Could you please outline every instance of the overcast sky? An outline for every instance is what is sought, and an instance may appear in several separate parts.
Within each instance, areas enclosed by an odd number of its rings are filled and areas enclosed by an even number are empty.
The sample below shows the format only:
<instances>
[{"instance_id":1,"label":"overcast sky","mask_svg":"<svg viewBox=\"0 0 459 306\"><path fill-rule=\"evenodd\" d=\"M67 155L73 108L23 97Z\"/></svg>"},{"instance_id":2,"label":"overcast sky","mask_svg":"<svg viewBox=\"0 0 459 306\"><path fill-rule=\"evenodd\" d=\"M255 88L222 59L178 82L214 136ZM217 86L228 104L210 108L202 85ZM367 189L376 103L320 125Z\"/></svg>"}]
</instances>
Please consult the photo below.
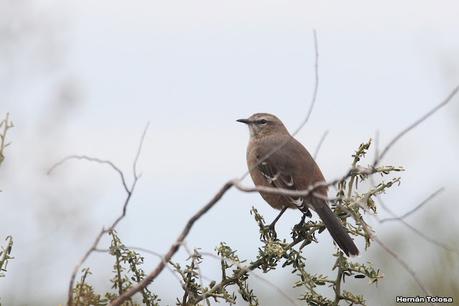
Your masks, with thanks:
<instances>
[{"instance_id":1,"label":"overcast sky","mask_svg":"<svg viewBox=\"0 0 459 306\"><path fill-rule=\"evenodd\" d=\"M150 123L139 165L142 176L128 211L118 230L122 240L128 245L142 246L162 253L166 251L192 213L201 207L229 179L237 177L246 171L245 154L249 131L235 121L256 112L269 112L278 115L292 132L300 124L308 108L314 84L314 54L312 28L318 29L320 92L310 120L296 137L313 153L324 131L330 131L317 160L327 179L333 179L348 170L353 151L379 131L381 147L398 132L440 102L459 81L459 6L454 2L414 1L385 1L378 4L360 1L342 3L291 1L135 1L48 1L15 3L10 1L3 2L4 13L15 12L15 33L0 61L2 84L0 113L10 112L16 126L10 135L11 144L0 172L1 204L0 237L10 234L15 238L14 259L9 266L7 278L0 280L0 294L5 305L19 305L30 298L64 302L69 275L102 226L110 224L120 212L124 196L118 177L107 168L82 162L72 162L59 169L51 176L46 176L47 168L62 157L71 154L85 154L111 160L128 173L144 126ZM409 210L438 188L446 188L433 204L446 209L457 194L459 166L458 108L459 98L455 98L450 104L405 137L390 151L384 163L405 166L401 185L384 196L387 205L400 214ZM190 248L198 247L211 252L220 241L225 241L238 250L243 258L254 258L258 250L257 228L248 211L255 205L269 221L277 214L257 195L233 191L227 193L215 208L197 223L187 241ZM332 260L320 258L332 250L331 239L322 233L319 244L304 251L317 272L328 271ZM173 304L179 285L166 270L152 289L161 295L165 303ZM110 274L112 262L102 255L97 254L88 261L100 281ZM394 233L410 235L404 227L375 224L380 237L392 237ZM280 221L279 228L285 236L300 217L299 213L291 211ZM381 293L393 296L390 285L382 282L379 293L369 291L369 304ZM272 281L289 292L283 281L290 274L278 272ZM409 221L421 228L425 226L422 212ZM210 265L204 275L218 278L218 269ZM457 214L449 214L443 223L457 224ZM359 261L374 261L373 253L362 253ZM148 272L158 261L149 257L145 268ZM435 251L432 245L417 240L423 249ZM412 282L408 274L400 272L403 281ZM187 253L180 253L176 259L183 260ZM423 266L413 260L416 270ZM40 281L45 274L49 281Z\"/></svg>"}]
</instances>

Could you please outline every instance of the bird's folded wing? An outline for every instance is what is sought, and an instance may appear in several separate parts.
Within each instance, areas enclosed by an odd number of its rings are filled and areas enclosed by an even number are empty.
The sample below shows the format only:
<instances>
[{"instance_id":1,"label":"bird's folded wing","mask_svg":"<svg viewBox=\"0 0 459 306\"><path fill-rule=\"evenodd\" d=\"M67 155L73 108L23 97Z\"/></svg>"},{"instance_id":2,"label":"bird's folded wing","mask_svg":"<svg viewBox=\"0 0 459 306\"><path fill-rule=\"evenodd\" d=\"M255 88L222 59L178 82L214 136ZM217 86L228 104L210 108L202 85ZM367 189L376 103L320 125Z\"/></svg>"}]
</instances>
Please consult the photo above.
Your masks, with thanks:
<instances>
[{"instance_id":1,"label":"bird's folded wing","mask_svg":"<svg viewBox=\"0 0 459 306\"><path fill-rule=\"evenodd\" d=\"M263 161L259 164L257 168L266 180L272 187L285 189L290 190L298 190L292 175L275 167L268 157L268 160ZM307 207L303 196L294 196L282 195L289 204L293 204L306 214L311 215Z\"/></svg>"}]
</instances>

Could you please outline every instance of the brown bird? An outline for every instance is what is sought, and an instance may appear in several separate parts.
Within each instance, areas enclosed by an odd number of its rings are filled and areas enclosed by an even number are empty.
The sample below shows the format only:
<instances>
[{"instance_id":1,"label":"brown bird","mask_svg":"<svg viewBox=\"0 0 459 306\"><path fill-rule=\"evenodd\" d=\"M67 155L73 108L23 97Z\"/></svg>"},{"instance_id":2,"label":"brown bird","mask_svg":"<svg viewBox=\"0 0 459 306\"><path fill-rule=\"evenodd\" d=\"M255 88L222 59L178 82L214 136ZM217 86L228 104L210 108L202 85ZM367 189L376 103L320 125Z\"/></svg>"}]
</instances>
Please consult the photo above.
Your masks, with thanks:
<instances>
[{"instance_id":1,"label":"brown bird","mask_svg":"<svg viewBox=\"0 0 459 306\"><path fill-rule=\"evenodd\" d=\"M266 113L257 113L246 119L236 120L248 125L250 133L250 139L247 151L247 162L250 174L255 185L295 190L305 190L314 184L325 181L320 169L305 147L294 138L290 134L282 122L276 116ZM314 191L322 196L321 198L310 195L306 197L298 196L298 197L260 192L264 200L275 209L281 210L280 214L273 221L270 226L272 228L287 208L300 209L303 213L302 222L305 216L312 217L310 209L316 212L322 220L334 240L346 255L358 255L359 251L339 219L330 208L323 197L327 197L327 187L323 186Z\"/></svg>"}]
</instances>

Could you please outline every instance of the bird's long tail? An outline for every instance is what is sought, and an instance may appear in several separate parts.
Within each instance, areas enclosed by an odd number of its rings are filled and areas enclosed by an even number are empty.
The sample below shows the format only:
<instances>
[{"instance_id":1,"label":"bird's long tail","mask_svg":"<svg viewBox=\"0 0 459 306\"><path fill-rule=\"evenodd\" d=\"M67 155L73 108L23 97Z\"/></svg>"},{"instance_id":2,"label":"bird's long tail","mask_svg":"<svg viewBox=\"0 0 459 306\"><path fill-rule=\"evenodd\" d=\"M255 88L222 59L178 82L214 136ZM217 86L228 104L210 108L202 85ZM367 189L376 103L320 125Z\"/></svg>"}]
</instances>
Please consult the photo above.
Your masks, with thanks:
<instances>
[{"instance_id":1,"label":"bird's long tail","mask_svg":"<svg viewBox=\"0 0 459 306\"><path fill-rule=\"evenodd\" d=\"M359 250L352 239L349 235L339 219L338 218L326 203L321 203L321 205L316 205L315 210L324 223L331 235L334 240L347 256L351 255L355 256L359 254Z\"/></svg>"}]
</instances>

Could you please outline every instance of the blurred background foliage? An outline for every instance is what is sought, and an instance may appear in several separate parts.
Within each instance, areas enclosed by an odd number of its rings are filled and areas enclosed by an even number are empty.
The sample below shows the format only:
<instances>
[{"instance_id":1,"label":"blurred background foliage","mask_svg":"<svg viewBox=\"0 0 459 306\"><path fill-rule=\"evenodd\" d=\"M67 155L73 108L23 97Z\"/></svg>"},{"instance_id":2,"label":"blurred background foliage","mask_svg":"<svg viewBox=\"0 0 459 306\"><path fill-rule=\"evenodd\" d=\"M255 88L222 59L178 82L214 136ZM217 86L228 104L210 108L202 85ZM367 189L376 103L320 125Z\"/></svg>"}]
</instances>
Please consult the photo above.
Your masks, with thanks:
<instances>
[{"instance_id":1,"label":"blurred background foliage","mask_svg":"<svg viewBox=\"0 0 459 306\"><path fill-rule=\"evenodd\" d=\"M312 152L324 130L330 131L317 160L330 180L347 170L348 153L361 141L379 132L382 145L400 130L443 98L459 81L459 22L455 16L459 6L452 1L440 7L434 2L388 2L372 7L360 2L354 6L315 4L245 3L241 1L220 5L207 1L180 6L141 1L135 5L109 2L0 0L0 114L10 113L16 125L9 136L14 140L0 171L0 237L14 236L14 255L5 278L0 279L0 297L4 305L56 305L65 301L67 283L72 269L101 227L118 214L122 199L117 179L109 172L86 165L70 165L56 176L46 177L46 169L64 155L83 153L113 160L127 169L139 134L146 121L152 120L151 135L147 138L142 167L144 174L128 217L119 229L126 244L144 246L159 252L166 250L189 215L204 203L223 182L245 171L244 151L247 134L231 122L259 110L279 114L292 130L307 107L304 101L312 87L312 51L311 28L318 28L321 83L318 103L307 126L298 137ZM399 215L411 209L439 187L446 187L443 192L406 221L429 237L453 248L458 248L459 215L455 213L458 194L459 104L456 98L450 105L410 134L389 155L386 162L406 166L406 178L397 195L384 195L385 203ZM459 299L458 254L428 242L398 222L379 224L375 219L373 226L382 239L408 263L432 293ZM265 217L274 215L257 197L232 193L196 227L188 242L192 246L210 250L222 240L234 245L244 258L253 257L252 246L258 235L249 215L250 206L255 205ZM371 305L392 305L397 295L421 295L420 289L398 263L379 247L362 255L384 271L384 279L375 289L348 284L348 290L362 292ZM101 253L89 262L98 266L92 278L102 292L110 286L111 265ZM174 304L176 280L166 273L156 283L153 291L163 298L165 304ZM279 305L281 299L273 290L254 280L249 284L258 294L262 305ZM306 251L312 268L319 274L334 259L323 258L330 250ZM271 281L293 296L300 294L288 285L292 282L292 275L277 270ZM286 233L299 216L290 212L279 229ZM215 265L202 272L210 277L218 275L220 269ZM148 272L157 262L156 257L147 258L144 269ZM237 229L221 225L229 220L238 220ZM184 260L188 255L182 252L176 260Z\"/></svg>"}]
</instances>

